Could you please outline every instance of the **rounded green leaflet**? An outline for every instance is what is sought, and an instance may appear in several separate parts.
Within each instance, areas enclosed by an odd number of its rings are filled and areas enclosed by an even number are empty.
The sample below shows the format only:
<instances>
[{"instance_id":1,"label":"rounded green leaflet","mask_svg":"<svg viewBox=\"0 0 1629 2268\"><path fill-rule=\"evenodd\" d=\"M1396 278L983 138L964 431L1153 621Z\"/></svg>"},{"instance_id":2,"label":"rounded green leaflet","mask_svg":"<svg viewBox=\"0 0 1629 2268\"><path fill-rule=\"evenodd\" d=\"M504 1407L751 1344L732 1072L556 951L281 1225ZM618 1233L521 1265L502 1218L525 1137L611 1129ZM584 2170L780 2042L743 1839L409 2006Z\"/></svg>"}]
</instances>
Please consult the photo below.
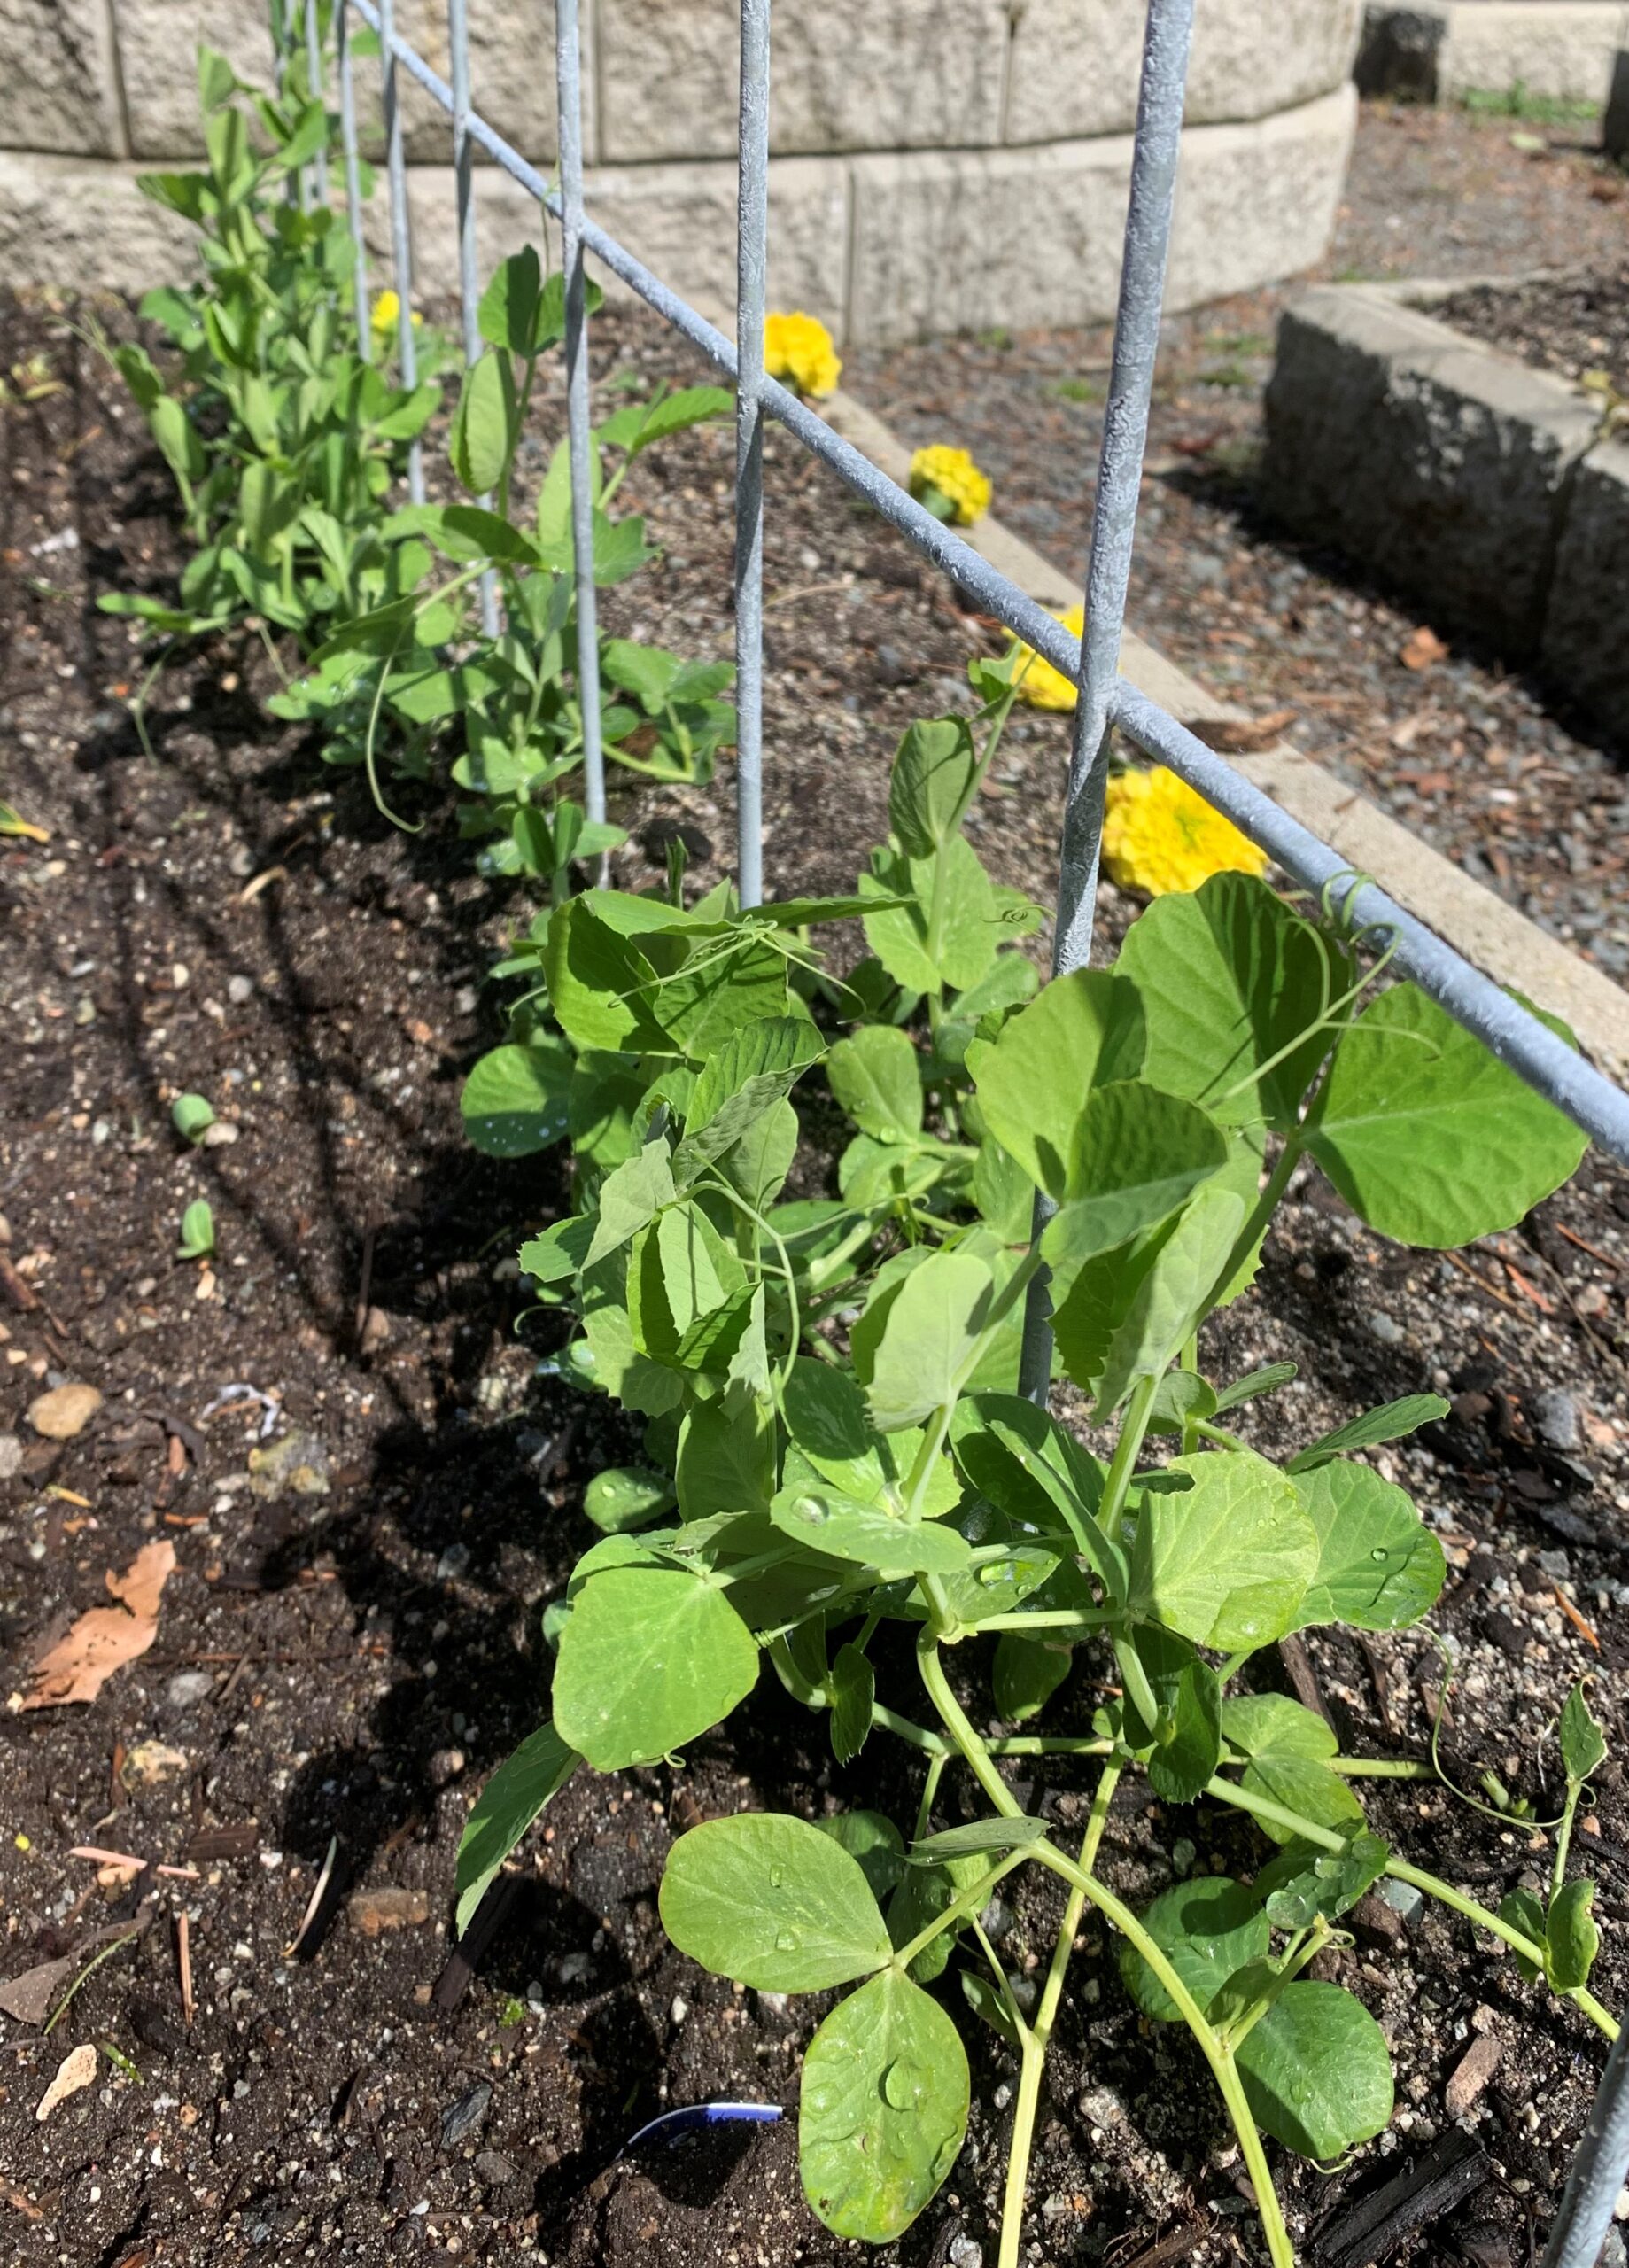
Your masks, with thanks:
<instances>
[{"instance_id":1,"label":"rounded green leaflet","mask_svg":"<svg viewBox=\"0 0 1629 2268\"><path fill-rule=\"evenodd\" d=\"M803 2068L799 2125L800 2168L805 2196L817 2217L838 2236L874 2243L888 2242L907 2229L947 2179L965 2139L971 2089L966 2055L953 2022L934 2000L901 1973L888 1969L843 2001L821 2024L810 2045Z\"/></svg>"},{"instance_id":2,"label":"rounded green leaflet","mask_svg":"<svg viewBox=\"0 0 1629 2268\"><path fill-rule=\"evenodd\" d=\"M1318 1538L1293 1487L1269 1462L1247 1450L1201 1453L1172 1460L1164 1477L1186 1476L1190 1487L1143 1488L1132 1558L1130 1604L1133 1612L1220 1651L1254 1651L1290 1631L1318 1561Z\"/></svg>"},{"instance_id":3,"label":"rounded green leaflet","mask_svg":"<svg viewBox=\"0 0 1629 2268\"><path fill-rule=\"evenodd\" d=\"M1441 1543L1423 1524L1408 1495L1367 1465L1337 1458L1296 1479L1294 1485L1319 1536L1317 1571L1301 1604L1297 1627L1338 1622L1369 1630L1395 1630L1419 1621L1435 1603L1445 1581L1446 1563Z\"/></svg>"},{"instance_id":4,"label":"rounded green leaflet","mask_svg":"<svg viewBox=\"0 0 1629 2268\"><path fill-rule=\"evenodd\" d=\"M456 1865L456 1928L462 1935L502 1863L575 1769L580 1758L561 1740L551 1723L545 1722L492 1775L471 1812L459 1845Z\"/></svg>"},{"instance_id":5,"label":"rounded green leaflet","mask_svg":"<svg viewBox=\"0 0 1629 2268\"><path fill-rule=\"evenodd\" d=\"M910 1522L893 1516L879 1505L848 1497L830 1488L795 1487L782 1489L772 1501L769 1515L776 1527L802 1544L838 1558L876 1568L885 1579L922 1573L950 1574L967 1565L972 1549L956 1530L942 1522Z\"/></svg>"},{"instance_id":6,"label":"rounded green leaflet","mask_svg":"<svg viewBox=\"0 0 1629 2268\"><path fill-rule=\"evenodd\" d=\"M1331 1726L1320 1714L1284 1695L1268 1693L1231 1695L1222 1703L1222 1730L1230 1746L1247 1757L1271 1755L1303 1758L1322 1763L1338 1753L1338 1740Z\"/></svg>"},{"instance_id":7,"label":"rounded green leaflet","mask_svg":"<svg viewBox=\"0 0 1629 2268\"><path fill-rule=\"evenodd\" d=\"M539 1037L524 1045L505 1044L478 1059L465 1083L460 1104L466 1134L474 1147L493 1157L516 1157L535 1153L561 1140L568 1130L568 1099L577 1059L571 1050L558 1040Z\"/></svg>"},{"instance_id":8,"label":"rounded green leaflet","mask_svg":"<svg viewBox=\"0 0 1629 2268\"><path fill-rule=\"evenodd\" d=\"M172 1122L177 1132L189 1143L198 1144L210 1127L215 1123L216 1115L206 1097L188 1091L176 1097L171 1107Z\"/></svg>"},{"instance_id":9,"label":"rounded green leaflet","mask_svg":"<svg viewBox=\"0 0 1629 2268\"><path fill-rule=\"evenodd\" d=\"M591 1479L584 1493L585 1517L603 1534L618 1534L642 1528L675 1506L673 1489L657 1472L633 1467L604 1468Z\"/></svg>"},{"instance_id":10,"label":"rounded green leaflet","mask_svg":"<svg viewBox=\"0 0 1629 2268\"><path fill-rule=\"evenodd\" d=\"M673 1943L710 1970L764 1991L812 1992L849 1982L887 1965L893 1951L884 1920L859 1861L834 1837L791 1815L756 1814L708 1822L682 1836L670 1855L658 1899L663 1923Z\"/></svg>"},{"instance_id":11,"label":"rounded green leaflet","mask_svg":"<svg viewBox=\"0 0 1629 2268\"><path fill-rule=\"evenodd\" d=\"M1068 1201L1048 1232L1049 1247L1077 1262L1110 1249L1175 1213L1201 1182L1225 1165L1228 1142L1220 1126L1199 1107L1138 1080L1124 1080L1094 1089L1075 1122L1067 1164Z\"/></svg>"},{"instance_id":12,"label":"rounded green leaflet","mask_svg":"<svg viewBox=\"0 0 1629 2268\"><path fill-rule=\"evenodd\" d=\"M872 1362L867 1396L877 1431L887 1434L919 1423L956 1399L969 1361L985 1327L996 1282L988 1263L969 1252L941 1250L934 1251L905 1277L889 1304Z\"/></svg>"},{"instance_id":13,"label":"rounded green leaflet","mask_svg":"<svg viewBox=\"0 0 1629 2268\"><path fill-rule=\"evenodd\" d=\"M1005 1024L997 1040L970 1045L966 1059L986 1126L1037 1185L1059 1200L1065 1196L1077 1117L1093 1085L1136 1078L1143 1067L1144 1036L1142 1006L1135 988L1123 977L1100 971L1077 971L1048 983L1035 1000Z\"/></svg>"},{"instance_id":14,"label":"rounded green leaflet","mask_svg":"<svg viewBox=\"0 0 1629 2268\"><path fill-rule=\"evenodd\" d=\"M826 1068L834 1094L863 1132L885 1141L908 1138L920 1131L923 1108L921 1060L907 1033L892 1025L871 1025L838 1042L830 1053Z\"/></svg>"},{"instance_id":15,"label":"rounded green leaflet","mask_svg":"<svg viewBox=\"0 0 1629 2268\"><path fill-rule=\"evenodd\" d=\"M815 1822L818 1830L833 1837L857 1860L873 1892L880 1901L896 1890L905 1872L904 1838L891 1820L874 1811L864 1808L830 1815Z\"/></svg>"},{"instance_id":16,"label":"rounded green leaflet","mask_svg":"<svg viewBox=\"0 0 1629 2268\"><path fill-rule=\"evenodd\" d=\"M1141 1917L1144 1928L1164 1953L1203 2011L1225 1980L1245 1963L1268 1953L1271 1929L1254 1892L1244 1884L1222 1876L1198 1876L1177 1884L1155 1899ZM1130 1943L1121 1943L1119 1957L1122 1980L1143 2013L1158 2022L1181 2021L1182 2011L1139 1952Z\"/></svg>"},{"instance_id":17,"label":"rounded green leaflet","mask_svg":"<svg viewBox=\"0 0 1629 2268\"><path fill-rule=\"evenodd\" d=\"M1395 2095L1385 2039L1375 2019L1350 1992L1333 1984L1299 1980L1286 1986L1267 2015L1251 2028L1236 2054L1246 2099L1260 2125L1276 2140L1308 2159L1327 2162L1385 2130L1391 2117Z\"/></svg>"},{"instance_id":18,"label":"rounded green leaflet","mask_svg":"<svg viewBox=\"0 0 1629 2268\"><path fill-rule=\"evenodd\" d=\"M1245 1791L1261 1796L1295 1814L1299 1819L1346 1837L1363 1829L1366 1822L1361 1804L1346 1780L1307 1755L1266 1751L1253 1756L1239 1783ZM1283 1845L1297 1841L1296 1829L1258 1816L1257 1826L1271 1839Z\"/></svg>"},{"instance_id":19,"label":"rounded green leaflet","mask_svg":"<svg viewBox=\"0 0 1629 2268\"><path fill-rule=\"evenodd\" d=\"M1020 1724L1038 1714L1068 1675L1073 1659L1070 1645L1004 1631L998 1637L991 1668L992 1690L997 1715Z\"/></svg>"},{"instance_id":20,"label":"rounded green leaflet","mask_svg":"<svg viewBox=\"0 0 1629 2268\"><path fill-rule=\"evenodd\" d=\"M561 1637L553 1693L555 1725L563 1739L601 1772L663 1758L720 1720L752 1689L758 1674L758 1651L754 1638L722 1590L685 1570L633 1565L595 1571L580 1587Z\"/></svg>"},{"instance_id":21,"label":"rounded green leaflet","mask_svg":"<svg viewBox=\"0 0 1629 2268\"><path fill-rule=\"evenodd\" d=\"M1587 1146L1585 1135L1412 983L1399 983L1373 1000L1342 1038L1311 1118L1308 1148L1341 1194L1372 1227L1403 1242L1430 1248L1452 1248L1514 1224L1571 1175Z\"/></svg>"}]
</instances>

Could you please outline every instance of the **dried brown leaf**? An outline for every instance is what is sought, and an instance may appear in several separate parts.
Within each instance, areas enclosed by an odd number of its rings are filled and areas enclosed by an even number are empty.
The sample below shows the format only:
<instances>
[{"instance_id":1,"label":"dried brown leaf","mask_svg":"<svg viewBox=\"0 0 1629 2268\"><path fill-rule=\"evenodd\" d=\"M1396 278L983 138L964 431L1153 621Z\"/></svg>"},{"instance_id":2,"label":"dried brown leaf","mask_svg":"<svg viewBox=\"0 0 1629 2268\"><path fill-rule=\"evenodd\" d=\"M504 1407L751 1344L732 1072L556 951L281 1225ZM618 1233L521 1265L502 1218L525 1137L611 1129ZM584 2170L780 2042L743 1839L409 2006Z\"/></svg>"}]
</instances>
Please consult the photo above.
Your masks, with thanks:
<instances>
[{"instance_id":1,"label":"dried brown leaf","mask_svg":"<svg viewBox=\"0 0 1629 2268\"><path fill-rule=\"evenodd\" d=\"M166 1540L145 1544L122 1575L108 1571L105 1582L118 1606L91 1609L78 1617L68 1630L35 1664L32 1688L21 1703L24 1710L94 1701L112 1673L148 1651L157 1635L159 1605L164 1585L175 1565L175 1548Z\"/></svg>"}]
</instances>

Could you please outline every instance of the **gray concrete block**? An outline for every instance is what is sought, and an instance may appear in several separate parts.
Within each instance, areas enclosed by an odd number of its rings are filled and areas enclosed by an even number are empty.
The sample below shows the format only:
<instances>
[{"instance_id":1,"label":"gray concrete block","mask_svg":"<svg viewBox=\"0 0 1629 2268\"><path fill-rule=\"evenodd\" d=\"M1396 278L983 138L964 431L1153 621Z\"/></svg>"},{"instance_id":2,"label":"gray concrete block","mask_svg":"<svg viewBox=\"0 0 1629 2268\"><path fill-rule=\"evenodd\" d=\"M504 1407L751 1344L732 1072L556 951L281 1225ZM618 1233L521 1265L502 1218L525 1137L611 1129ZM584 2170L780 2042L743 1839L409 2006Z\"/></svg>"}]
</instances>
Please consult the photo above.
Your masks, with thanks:
<instances>
[{"instance_id":1,"label":"gray concrete block","mask_svg":"<svg viewBox=\"0 0 1629 2268\"><path fill-rule=\"evenodd\" d=\"M123 153L123 127L118 97L110 24L103 0L0 0L0 148L116 156Z\"/></svg>"},{"instance_id":2,"label":"gray concrete block","mask_svg":"<svg viewBox=\"0 0 1629 2268\"><path fill-rule=\"evenodd\" d=\"M1506 359L1374 286L1330 286L1313 291L1282 318L1275 370L1268 392L1263 492L1269 509L1306 535L1334 544L1432 603L1433 611L1489 636L1516 656L1537 652L1568 477L1594 439L1594 412L1562 381Z\"/></svg>"},{"instance_id":3,"label":"gray concrete block","mask_svg":"<svg viewBox=\"0 0 1629 2268\"><path fill-rule=\"evenodd\" d=\"M1546 671L1580 699L1603 725L1629 745L1629 441L1616 439L1599 444L1577 465L1568 487L1564 520L1556 550L1540 656Z\"/></svg>"}]
</instances>

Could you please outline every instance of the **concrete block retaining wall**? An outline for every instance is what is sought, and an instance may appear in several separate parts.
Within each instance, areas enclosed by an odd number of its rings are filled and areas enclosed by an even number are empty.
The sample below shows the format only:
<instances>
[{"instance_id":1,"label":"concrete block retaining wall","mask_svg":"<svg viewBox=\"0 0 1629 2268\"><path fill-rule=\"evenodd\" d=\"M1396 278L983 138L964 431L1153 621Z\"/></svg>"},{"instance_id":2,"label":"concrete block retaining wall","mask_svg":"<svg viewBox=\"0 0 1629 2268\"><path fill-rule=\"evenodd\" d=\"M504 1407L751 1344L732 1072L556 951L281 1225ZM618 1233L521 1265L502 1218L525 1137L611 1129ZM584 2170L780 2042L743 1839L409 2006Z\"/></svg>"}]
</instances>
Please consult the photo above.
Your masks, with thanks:
<instances>
[{"instance_id":1,"label":"concrete block retaining wall","mask_svg":"<svg viewBox=\"0 0 1629 2268\"><path fill-rule=\"evenodd\" d=\"M1629 6L1622 0L1411 0L1400 6L1389 0L1368 0L1357 67L1358 83L1365 93L1393 94L1413 100L1451 101L1474 91L1507 95L1519 89L1533 97L1605 105L1619 52L1629 48Z\"/></svg>"},{"instance_id":2,"label":"concrete block retaining wall","mask_svg":"<svg viewBox=\"0 0 1629 2268\"><path fill-rule=\"evenodd\" d=\"M1092 322L1113 312L1144 11L1136 0L780 0L773 31L772 293L780 304L806 304L852 343L888 343L962 328ZM187 163L200 152L192 51L201 41L225 51L246 79L265 81L270 69L264 0L0 0L0 260L9 281L139 290L172 276L190 232L139 198L138 173ZM1361 0L1198 0L1170 299L1177 307L1297 272L1326 250L1349 151L1354 104L1348 80ZM590 211L696 303L722 308L733 299L737 0L584 0ZM471 0L472 77L477 107L522 151L545 167L553 154L552 8L547 0ZM447 126L428 97L403 79L417 258L428 287L445 288L455 275ZM514 185L483 164L478 193L484 265L523 239L533 218ZM443 0L397 0L400 29L446 75ZM359 67L359 107L377 147L376 66Z\"/></svg>"},{"instance_id":3,"label":"concrete block retaining wall","mask_svg":"<svg viewBox=\"0 0 1629 2268\"><path fill-rule=\"evenodd\" d=\"M1629 741L1629 637L1625 636L1625 593L1629 590L1629 443L1601 440L1598 412L1573 386L1452 330L1428 311L1443 286L1322 286L1284 315L1268 398L1263 495L1273 512L1309 537L1333 544L1431 602L1433 618L1458 622L1542 672L1586 705L1608 729Z\"/></svg>"}]
</instances>

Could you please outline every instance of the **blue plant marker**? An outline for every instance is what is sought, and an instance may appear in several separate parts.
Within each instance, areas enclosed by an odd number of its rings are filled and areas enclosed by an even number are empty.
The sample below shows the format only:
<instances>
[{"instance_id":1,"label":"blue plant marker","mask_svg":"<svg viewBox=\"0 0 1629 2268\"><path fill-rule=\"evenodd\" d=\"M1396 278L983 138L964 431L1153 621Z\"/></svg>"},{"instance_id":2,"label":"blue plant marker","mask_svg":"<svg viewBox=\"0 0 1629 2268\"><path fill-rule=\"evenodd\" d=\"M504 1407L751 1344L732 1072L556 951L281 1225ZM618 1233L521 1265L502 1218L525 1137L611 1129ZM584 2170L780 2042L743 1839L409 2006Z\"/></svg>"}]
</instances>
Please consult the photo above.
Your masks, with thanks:
<instances>
[{"instance_id":1,"label":"blue plant marker","mask_svg":"<svg viewBox=\"0 0 1629 2268\"><path fill-rule=\"evenodd\" d=\"M617 2156L624 2156L654 2138L665 2141L680 2134L710 2125L728 2124L767 2124L778 2122L783 2115L782 2107L775 2104L720 2101L683 2107L661 2115L645 2124L624 2145Z\"/></svg>"}]
</instances>

